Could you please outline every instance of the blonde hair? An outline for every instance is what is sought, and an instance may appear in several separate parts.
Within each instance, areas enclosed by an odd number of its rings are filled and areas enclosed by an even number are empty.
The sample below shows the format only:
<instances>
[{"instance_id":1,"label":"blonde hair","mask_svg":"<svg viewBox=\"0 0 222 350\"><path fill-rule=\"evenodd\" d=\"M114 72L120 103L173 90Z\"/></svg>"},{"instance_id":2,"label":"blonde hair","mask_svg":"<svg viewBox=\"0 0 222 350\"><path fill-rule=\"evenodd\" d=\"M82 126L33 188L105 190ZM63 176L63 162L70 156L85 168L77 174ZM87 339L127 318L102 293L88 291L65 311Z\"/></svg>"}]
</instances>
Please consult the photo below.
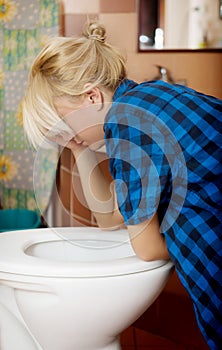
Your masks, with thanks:
<instances>
[{"instance_id":1,"label":"blonde hair","mask_svg":"<svg viewBox=\"0 0 222 350\"><path fill-rule=\"evenodd\" d=\"M60 37L52 38L41 51L34 61L30 71L28 85L23 103L23 122L25 131L31 143L36 148L41 144L47 131L54 127L56 123L60 122L60 128L63 128L61 125L61 119L56 110L55 99L64 96L74 99L79 97L96 86L103 87L113 92L126 77L125 59L119 51L106 42L106 31L104 26L97 21L92 21L87 23L82 36L77 38L69 37ZM67 131L65 122L63 131Z\"/></svg>"}]
</instances>

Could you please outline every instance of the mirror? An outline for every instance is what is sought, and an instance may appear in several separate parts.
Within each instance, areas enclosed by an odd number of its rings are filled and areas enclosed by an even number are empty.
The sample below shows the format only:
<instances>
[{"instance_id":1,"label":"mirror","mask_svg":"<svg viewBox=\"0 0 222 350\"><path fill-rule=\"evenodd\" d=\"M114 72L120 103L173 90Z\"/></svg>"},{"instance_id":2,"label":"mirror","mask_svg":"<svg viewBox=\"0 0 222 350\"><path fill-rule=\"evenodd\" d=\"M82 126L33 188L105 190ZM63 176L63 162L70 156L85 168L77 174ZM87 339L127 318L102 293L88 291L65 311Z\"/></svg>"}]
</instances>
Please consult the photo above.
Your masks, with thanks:
<instances>
[{"instance_id":1,"label":"mirror","mask_svg":"<svg viewBox=\"0 0 222 350\"><path fill-rule=\"evenodd\" d=\"M190 50L207 51L222 50L222 20L221 16L222 6L222 0L138 0L138 52L145 52L149 51L156 52L160 50L167 51L185 51Z\"/></svg>"}]
</instances>

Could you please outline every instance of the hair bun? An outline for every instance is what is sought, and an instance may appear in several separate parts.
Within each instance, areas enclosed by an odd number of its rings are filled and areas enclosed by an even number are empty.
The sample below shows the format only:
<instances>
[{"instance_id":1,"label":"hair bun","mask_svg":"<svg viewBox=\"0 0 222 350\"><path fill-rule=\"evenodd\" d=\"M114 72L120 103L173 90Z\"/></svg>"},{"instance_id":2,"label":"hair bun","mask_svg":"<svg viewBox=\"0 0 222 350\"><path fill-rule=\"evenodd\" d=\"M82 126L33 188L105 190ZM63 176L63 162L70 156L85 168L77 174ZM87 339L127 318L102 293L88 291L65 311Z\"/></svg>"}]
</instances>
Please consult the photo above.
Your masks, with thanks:
<instances>
[{"instance_id":1,"label":"hair bun","mask_svg":"<svg viewBox=\"0 0 222 350\"><path fill-rule=\"evenodd\" d=\"M96 21L91 21L87 23L83 32L83 36L84 36L89 39L92 40L98 41L104 43L106 39L106 30L104 26L98 22Z\"/></svg>"}]
</instances>

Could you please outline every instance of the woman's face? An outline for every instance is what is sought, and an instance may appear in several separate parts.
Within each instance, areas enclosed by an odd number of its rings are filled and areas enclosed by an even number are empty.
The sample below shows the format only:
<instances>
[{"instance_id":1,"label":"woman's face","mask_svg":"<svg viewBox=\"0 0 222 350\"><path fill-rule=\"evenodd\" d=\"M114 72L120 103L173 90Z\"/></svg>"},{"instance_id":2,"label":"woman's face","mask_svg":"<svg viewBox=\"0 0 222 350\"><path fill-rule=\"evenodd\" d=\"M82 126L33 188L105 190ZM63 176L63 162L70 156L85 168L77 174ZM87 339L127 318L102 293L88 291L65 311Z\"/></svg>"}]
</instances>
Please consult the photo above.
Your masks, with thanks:
<instances>
[{"instance_id":1,"label":"woman's face","mask_svg":"<svg viewBox=\"0 0 222 350\"><path fill-rule=\"evenodd\" d=\"M97 97L87 94L78 102L74 102L65 97L59 98L56 102L57 111L65 123L69 126L72 131L72 134L67 133L63 133L58 136L63 138L63 145L64 147L64 142L73 141L80 145L87 146L94 151L98 149L104 145L104 133L103 129L104 119L106 114L111 106L111 102L104 102ZM59 139L58 137L56 143L58 143Z\"/></svg>"}]
</instances>

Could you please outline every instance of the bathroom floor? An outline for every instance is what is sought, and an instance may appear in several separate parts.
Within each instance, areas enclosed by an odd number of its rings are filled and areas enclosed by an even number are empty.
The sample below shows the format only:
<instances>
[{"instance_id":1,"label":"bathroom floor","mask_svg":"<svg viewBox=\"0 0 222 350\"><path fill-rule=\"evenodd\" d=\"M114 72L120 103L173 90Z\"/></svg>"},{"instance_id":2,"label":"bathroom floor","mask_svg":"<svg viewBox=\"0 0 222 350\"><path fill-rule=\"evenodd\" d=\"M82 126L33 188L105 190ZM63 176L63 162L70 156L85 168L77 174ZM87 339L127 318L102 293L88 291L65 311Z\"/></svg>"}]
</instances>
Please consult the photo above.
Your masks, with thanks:
<instances>
[{"instance_id":1,"label":"bathroom floor","mask_svg":"<svg viewBox=\"0 0 222 350\"><path fill-rule=\"evenodd\" d=\"M196 350L196 348L194 347L190 347L172 342L171 341L161 337L153 335L152 334L147 332L131 326L122 333L120 338L121 342L122 350Z\"/></svg>"}]
</instances>

